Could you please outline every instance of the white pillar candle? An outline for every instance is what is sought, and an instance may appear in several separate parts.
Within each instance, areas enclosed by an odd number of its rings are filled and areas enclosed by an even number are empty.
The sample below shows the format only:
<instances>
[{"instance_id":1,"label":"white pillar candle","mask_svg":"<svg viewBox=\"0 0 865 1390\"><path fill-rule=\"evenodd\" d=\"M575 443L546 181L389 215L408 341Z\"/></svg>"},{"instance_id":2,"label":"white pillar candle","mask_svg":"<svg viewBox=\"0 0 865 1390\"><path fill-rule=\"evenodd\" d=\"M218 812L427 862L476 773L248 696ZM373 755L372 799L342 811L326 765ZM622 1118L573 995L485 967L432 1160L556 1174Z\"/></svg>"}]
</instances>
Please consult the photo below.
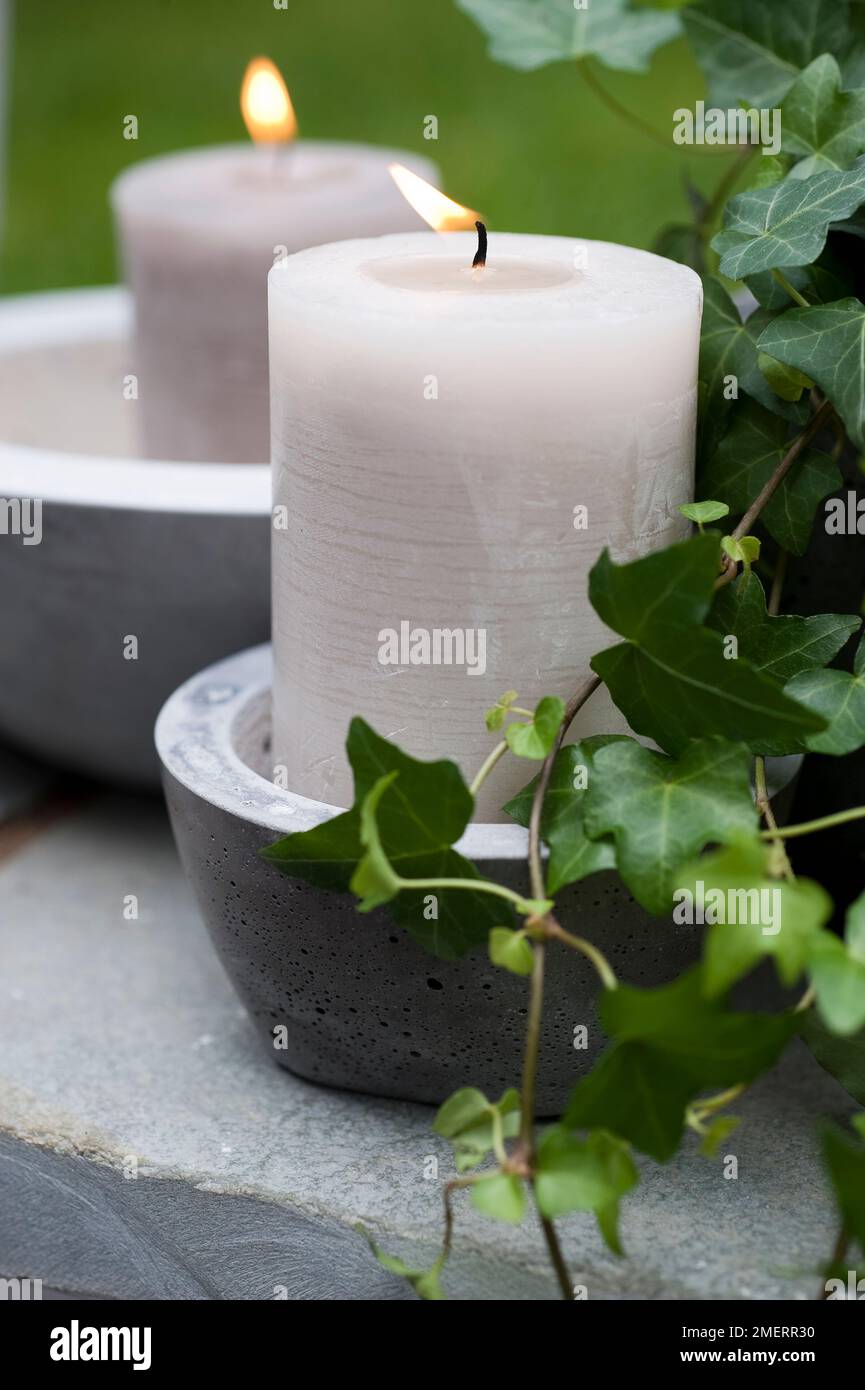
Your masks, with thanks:
<instances>
[{"instance_id":1,"label":"white pillar candle","mask_svg":"<svg viewBox=\"0 0 865 1390\"><path fill-rule=\"evenodd\" d=\"M330 245L302 252L269 272L273 516L274 763L294 792L342 806L350 804L353 783L343 747L350 718L357 713L418 758L452 757L470 780L494 742L484 727L484 711L509 687L530 707L543 694L569 695L610 636L587 602L587 574L605 544L620 562L680 538L686 528L675 508L692 497L701 282L691 269L621 245L536 236L491 234L487 267L471 271L475 235L418 233ZM480 792L477 810L481 819L499 819L499 806L531 778L532 764L512 758L502 762ZM574 736L625 726L601 691L575 721Z\"/></svg>"},{"instance_id":2,"label":"white pillar candle","mask_svg":"<svg viewBox=\"0 0 865 1390\"><path fill-rule=\"evenodd\" d=\"M395 189L386 169L395 156L435 182L436 169L423 159L383 149L349 144L298 141L288 145L239 145L191 151L135 164L118 178L111 190L124 271L134 296L136 315L135 346L144 452L151 457L232 462L265 461L268 457L266 274L276 258L324 242L420 227L421 221Z\"/></svg>"}]
</instances>

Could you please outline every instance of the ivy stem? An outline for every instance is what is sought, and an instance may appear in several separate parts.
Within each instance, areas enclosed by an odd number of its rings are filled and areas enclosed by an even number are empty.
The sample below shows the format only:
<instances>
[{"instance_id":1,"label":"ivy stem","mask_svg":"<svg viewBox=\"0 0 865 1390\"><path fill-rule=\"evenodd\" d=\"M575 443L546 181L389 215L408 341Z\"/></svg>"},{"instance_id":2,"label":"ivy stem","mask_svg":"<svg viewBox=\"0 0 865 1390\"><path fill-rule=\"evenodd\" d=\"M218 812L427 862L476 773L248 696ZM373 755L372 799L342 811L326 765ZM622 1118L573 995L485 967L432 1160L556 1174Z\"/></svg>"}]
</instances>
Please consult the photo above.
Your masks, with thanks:
<instances>
[{"instance_id":1,"label":"ivy stem","mask_svg":"<svg viewBox=\"0 0 865 1390\"><path fill-rule=\"evenodd\" d=\"M541 1227L563 1300L571 1301L573 1297L573 1288L570 1275L561 1248L553 1222L548 1218L539 1214Z\"/></svg>"},{"instance_id":2,"label":"ivy stem","mask_svg":"<svg viewBox=\"0 0 865 1390\"><path fill-rule=\"evenodd\" d=\"M716 1095L701 1101L696 1101L686 1109L686 1120L690 1128L702 1136L706 1134L705 1121L739 1097L745 1091L746 1087L744 1083L739 1083Z\"/></svg>"},{"instance_id":3,"label":"ivy stem","mask_svg":"<svg viewBox=\"0 0 865 1390\"><path fill-rule=\"evenodd\" d=\"M533 1138L535 1095L543 1001L545 964L545 945L540 941L534 949L521 1090L521 1115L520 1138L527 1162L531 1163L533 1156Z\"/></svg>"},{"instance_id":4,"label":"ivy stem","mask_svg":"<svg viewBox=\"0 0 865 1390\"><path fill-rule=\"evenodd\" d=\"M489 880L470 878L442 878L406 879L396 875L400 890L447 889L460 889L475 892L482 892L499 897L511 903L520 913L526 913L529 909L525 898L505 886Z\"/></svg>"},{"instance_id":5,"label":"ivy stem","mask_svg":"<svg viewBox=\"0 0 865 1390\"><path fill-rule=\"evenodd\" d=\"M499 1164L503 1166L507 1163L508 1155L505 1147L502 1117L497 1107L493 1107L491 1120L493 1144L493 1150Z\"/></svg>"},{"instance_id":6,"label":"ivy stem","mask_svg":"<svg viewBox=\"0 0 865 1390\"><path fill-rule=\"evenodd\" d=\"M807 300L791 283L781 270L775 268L772 272L773 277L781 287L799 307L806 308L812 307Z\"/></svg>"},{"instance_id":7,"label":"ivy stem","mask_svg":"<svg viewBox=\"0 0 865 1390\"><path fill-rule=\"evenodd\" d=\"M501 740L492 750L480 768L472 782L469 789L472 796L476 797L479 790L489 774L506 751L508 746L505 740Z\"/></svg>"},{"instance_id":8,"label":"ivy stem","mask_svg":"<svg viewBox=\"0 0 865 1390\"><path fill-rule=\"evenodd\" d=\"M811 1007L816 997L816 991L813 984L809 984L807 988L793 1010L794 1013L804 1012Z\"/></svg>"},{"instance_id":9,"label":"ivy stem","mask_svg":"<svg viewBox=\"0 0 865 1390\"><path fill-rule=\"evenodd\" d=\"M833 407L829 401L824 401L803 430L793 442L767 482L732 533L733 539L738 540L749 533L751 528L805 447L829 420L833 413Z\"/></svg>"},{"instance_id":10,"label":"ivy stem","mask_svg":"<svg viewBox=\"0 0 865 1390\"><path fill-rule=\"evenodd\" d=\"M551 938L559 941L584 955L594 966L605 988L612 991L618 987L618 981L607 959L599 949L586 939L567 932L560 925L554 917L547 915L547 935Z\"/></svg>"},{"instance_id":11,"label":"ivy stem","mask_svg":"<svg viewBox=\"0 0 865 1390\"><path fill-rule=\"evenodd\" d=\"M757 755L755 762L756 805L772 836L772 841L777 850L783 875L790 883L795 882L795 875L782 840L778 834L778 827L771 804L766 779L765 758Z\"/></svg>"},{"instance_id":12,"label":"ivy stem","mask_svg":"<svg viewBox=\"0 0 865 1390\"><path fill-rule=\"evenodd\" d=\"M521 1089L520 1142L521 1155L531 1171L534 1159L534 1120L536 1085L543 1004L546 947L543 940L534 945ZM546 886L541 854L540 834L543 806L554 763L565 736L576 714L601 684L600 678L592 674L581 684L568 701L552 747L544 760L533 797L529 828L528 861L531 893L538 899L544 899ZM541 1227L563 1300L572 1299L572 1283L552 1221L539 1211Z\"/></svg>"},{"instance_id":13,"label":"ivy stem","mask_svg":"<svg viewBox=\"0 0 865 1390\"><path fill-rule=\"evenodd\" d=\"M739 1083L716 1095L695 1103L693 1108L703 1114L711 1114L731 1103L739 1097L746 1089L744 1083Z\"/></svg>"},{"instance_id":14,"label":"ivy stem","mask_svg":"<svg viewBox=\"0 0 865 1390\"><path fill-rule=\"evenodd\" d=\"M758 833L761 839L781 838L788 839L823 830L865 817L865 806L861 806L834 813L812 821L784 827L778 827L773 830L765 831Z\"/></svg>"}]
</instances>

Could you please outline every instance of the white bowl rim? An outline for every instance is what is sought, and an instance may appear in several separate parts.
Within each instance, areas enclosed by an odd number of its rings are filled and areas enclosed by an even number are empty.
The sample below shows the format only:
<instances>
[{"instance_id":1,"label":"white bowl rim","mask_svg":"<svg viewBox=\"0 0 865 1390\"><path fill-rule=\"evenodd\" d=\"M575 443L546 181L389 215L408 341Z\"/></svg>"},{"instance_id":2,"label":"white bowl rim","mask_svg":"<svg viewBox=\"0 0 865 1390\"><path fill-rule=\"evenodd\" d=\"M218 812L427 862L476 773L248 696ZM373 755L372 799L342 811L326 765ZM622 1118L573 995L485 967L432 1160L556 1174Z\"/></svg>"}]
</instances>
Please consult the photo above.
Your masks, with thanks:
<instances>
[{"instance_id":1,"label":"white bowl rim","mask_svg":"<svg viewBox=\"0 0 865 1390\"><path fill-rule=\"evenodd\" d=\"M45 502L138 511L223 515L268 516L271 511L270 464L207 463L75 454L0 440L0 491L4 498L17 497L39 499ZM128 335L132 324L132 301L128 291L118 285L0 297L0 362L5 354L74 342L97 342Z\"/></svg>"}]
</instances>

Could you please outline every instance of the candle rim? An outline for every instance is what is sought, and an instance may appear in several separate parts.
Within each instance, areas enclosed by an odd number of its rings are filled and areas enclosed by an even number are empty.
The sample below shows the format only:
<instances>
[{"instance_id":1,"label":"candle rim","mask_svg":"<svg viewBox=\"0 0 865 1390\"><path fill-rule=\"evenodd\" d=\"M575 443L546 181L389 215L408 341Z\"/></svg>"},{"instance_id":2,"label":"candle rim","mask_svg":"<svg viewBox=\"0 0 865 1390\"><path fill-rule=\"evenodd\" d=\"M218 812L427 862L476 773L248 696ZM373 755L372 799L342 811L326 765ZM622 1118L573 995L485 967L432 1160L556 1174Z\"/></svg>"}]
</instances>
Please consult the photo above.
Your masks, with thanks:
<instances>
[{"instance_id":1,"label":"candle rim","mask_svg":"<svg viewBox=\"0 0 865 1390\"><path fill-rule=\"evenodd\" d=\"M701 312L703 299L702 279L691 268L641 249L598 240L527 233L497 232L487 268L536 251L543 263L567 264L568 274L561 283L528 290L472 295L446 291L435 297L441 321L510 322L531 323L538 320L537 303L543 299L549 328L585 323L647 323L681 312ZM363 271L372 262L426 254L433 258L471 259L476 242L476 232L437 233L428 229L327 243L295 252L270 270L268 281L273 304L284 298L315 303L318 315L404 319L404 305L411 300L420 305L431 301L430 290L392 286ZM590 266L584 275L575 274L574 249L589 248ZM614 294L604 299L603 278L616 281ZM600 265L591 266L591 249L600 254ZM627 296L629 274L635 291Z\"/></svg>"}]
</instances>

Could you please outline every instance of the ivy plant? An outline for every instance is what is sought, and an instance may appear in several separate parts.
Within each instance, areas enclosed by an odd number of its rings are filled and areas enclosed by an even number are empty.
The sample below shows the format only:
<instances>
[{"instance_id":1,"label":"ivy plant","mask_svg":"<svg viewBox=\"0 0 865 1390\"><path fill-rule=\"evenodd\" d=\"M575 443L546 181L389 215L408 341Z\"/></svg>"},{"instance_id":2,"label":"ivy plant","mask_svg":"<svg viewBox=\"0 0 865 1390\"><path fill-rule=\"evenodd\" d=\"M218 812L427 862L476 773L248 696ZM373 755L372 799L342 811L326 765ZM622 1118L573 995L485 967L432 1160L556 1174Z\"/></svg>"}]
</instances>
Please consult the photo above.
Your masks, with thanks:
<instances>
[{"instance_id":1,"label":"ivy plant","mask_svg":"<svg viewBox=\"0 0 865 1390\"><path fill-rule=\"evenodd\" d=\"M601 553L590 575L588 601L615 637L569 691L552 691L531 711L508 689L485 715L491 749L470 783L452 761L420 762L357 718L347 733L356 792L352 809L315 829L287 836L263 852L281 872L355 899L360 912L385 912L435 956L452 959L478 953L525 981L527 1021L522 1074L498 1101L466 1086L443 1102L433 1128L454 1147L454 1175L445 1183L442 1251L428 1270L412 1270L371 1242L373 1253L425 1299L444 1298L459 1190L488 1218L518 1224L534 1206L562 1298L574 1297L556 1222L571 1211L594 1212L602 1241L620 1257L619 1213L639 1186L635 1154L664 1165L693 1134L710 1158L738 1123L728 1107L801 1036L860 1106L865 1106L865 894L849 909L842 937L830 928L833 905L823 886L796 873L796 840L865 817L861 806L807 823L778 826L767 785L765 757L816 751L839 760L865 746L865 650L859 613L784 614L786 555L807 555L825 500L840 484L838 460L845 445L865 449L865 311L850 246L865 236L865 6L848 0L709 0L644 4L615 0L456 0L489 36L491 57L520 70L571 61L600 97L628 116L602 85L603 70L643 71L659 46L684 34L717 105L782 109L782 153L770 160L749 145L736 150L714 198L693 198L695 223L662 244L697 265L705 281L696 501L679 509L695 529L689 538L628 564ZM717 907L705 916L698 958L685 974L658 988L637 988L620 979L598 942L562 927L555 902L568 884L614 869L649 916L670 917L689 892L721 905L734 896L772 903L778 931L727 919ZM579 952L594 968L606 1051L574 1088L560 1120L538 1130L535 1102L545 971L556 966L552 948ZM527 762L526 787L503 808L528 831L524 892L487 879L455 847L472 817L477 792L506 757ZM865 1255L865 1116L848 1128L826 1127L818 1138L839 1214L837 1232L827 1234L826 1277ZM771 1013L744 1013L731 1002L731 989L767 959L795 1001ZM570 725L603 684L637 737L608 734L565 743ZM741 314L734 281L743 281L761 307ZM422 909L430 892L440 904L434 921Z\"/></svg>"}]
</instances>

